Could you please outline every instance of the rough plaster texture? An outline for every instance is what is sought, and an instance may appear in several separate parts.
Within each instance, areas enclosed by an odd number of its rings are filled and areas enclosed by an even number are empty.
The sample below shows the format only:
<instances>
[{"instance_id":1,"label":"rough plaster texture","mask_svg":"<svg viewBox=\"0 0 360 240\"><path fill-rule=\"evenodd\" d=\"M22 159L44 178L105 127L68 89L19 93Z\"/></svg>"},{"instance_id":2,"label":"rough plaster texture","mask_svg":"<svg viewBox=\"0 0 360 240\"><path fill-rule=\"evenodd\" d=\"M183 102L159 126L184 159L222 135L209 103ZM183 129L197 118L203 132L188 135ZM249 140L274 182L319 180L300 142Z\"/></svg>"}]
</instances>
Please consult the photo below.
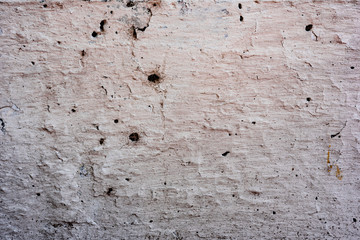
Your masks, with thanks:
<instances>
[{"instance_id":1,"label":"rough plaster texture","mask_svg":"<svg viewBox=\"0 0 360 240\"><path fill-rule=\"evenodd\" d=\"M0 3L1 80L0 85L0 181L0 239L297 239L359 239L360 155L360 93L360 1L259 1L184 0L174 1L43 1L7 0Z\"/></svg>"}]
</instances>

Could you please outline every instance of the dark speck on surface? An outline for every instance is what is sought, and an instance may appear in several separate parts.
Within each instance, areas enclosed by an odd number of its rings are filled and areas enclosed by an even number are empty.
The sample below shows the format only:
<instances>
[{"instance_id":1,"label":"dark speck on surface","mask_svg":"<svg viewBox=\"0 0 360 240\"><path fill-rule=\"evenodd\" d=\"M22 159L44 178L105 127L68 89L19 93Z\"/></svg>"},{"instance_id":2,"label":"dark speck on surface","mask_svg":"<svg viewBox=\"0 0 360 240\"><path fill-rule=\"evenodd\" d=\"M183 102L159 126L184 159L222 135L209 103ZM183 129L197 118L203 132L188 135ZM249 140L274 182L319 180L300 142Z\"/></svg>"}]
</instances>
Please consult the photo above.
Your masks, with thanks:
<instances>
[{"instance_id":1,"label":"dark speck on surface","mask_svg":"<svg viewBox=\"0 0 360 240\"><path fill-rule=\"evenodd\" d=\"M225 152L221 155L224 156L224 157L228 155L230 152L228 151Z\"/></svg>"}]
</instances>

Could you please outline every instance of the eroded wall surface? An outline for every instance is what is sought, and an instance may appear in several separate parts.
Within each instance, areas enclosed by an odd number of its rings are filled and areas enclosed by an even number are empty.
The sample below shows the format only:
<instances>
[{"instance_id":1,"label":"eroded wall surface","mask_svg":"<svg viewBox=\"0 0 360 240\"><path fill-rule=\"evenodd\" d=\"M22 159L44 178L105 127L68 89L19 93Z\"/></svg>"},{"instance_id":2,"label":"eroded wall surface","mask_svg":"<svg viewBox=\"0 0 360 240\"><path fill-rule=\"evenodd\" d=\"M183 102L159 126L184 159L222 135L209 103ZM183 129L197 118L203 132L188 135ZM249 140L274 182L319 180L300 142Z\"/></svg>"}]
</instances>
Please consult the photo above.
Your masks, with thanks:
<instances>
[{"instance_id":1,"label":"eroded wall surface","mask_svg":"<svg viewBox=\"0 0 360 240\"><path fill-rule=\"evenodd\" d=\"M359 77L360 69L360 3L356 0L307 1L154 0L134 1L48 1L6 0L0 2L0 80L0 239L293 239L359 239L360 155Z\"/></svg>"}]
</instances>

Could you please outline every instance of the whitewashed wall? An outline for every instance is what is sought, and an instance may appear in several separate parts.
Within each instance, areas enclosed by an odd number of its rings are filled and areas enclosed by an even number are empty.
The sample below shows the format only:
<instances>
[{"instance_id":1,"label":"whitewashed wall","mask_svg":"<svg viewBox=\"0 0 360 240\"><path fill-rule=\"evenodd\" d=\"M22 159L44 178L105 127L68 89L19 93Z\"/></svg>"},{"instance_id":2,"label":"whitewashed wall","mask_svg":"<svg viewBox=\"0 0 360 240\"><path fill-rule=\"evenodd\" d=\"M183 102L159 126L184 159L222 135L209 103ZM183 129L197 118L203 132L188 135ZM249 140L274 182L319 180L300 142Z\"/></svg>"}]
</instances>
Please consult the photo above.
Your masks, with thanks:
<instances>
[{"instance_id":1,"label":"whitewashed wall","mask_svg":"<svg viewBox=\"0 0 360 240\"><path fill-rule=\"evenodd\" d=\"M360 2L356 0L300 1L145 0L141 1L44 1L6 0L0 2L0 165L0 239L360 239L360 153Z\"/></svg>"}]
</instances>

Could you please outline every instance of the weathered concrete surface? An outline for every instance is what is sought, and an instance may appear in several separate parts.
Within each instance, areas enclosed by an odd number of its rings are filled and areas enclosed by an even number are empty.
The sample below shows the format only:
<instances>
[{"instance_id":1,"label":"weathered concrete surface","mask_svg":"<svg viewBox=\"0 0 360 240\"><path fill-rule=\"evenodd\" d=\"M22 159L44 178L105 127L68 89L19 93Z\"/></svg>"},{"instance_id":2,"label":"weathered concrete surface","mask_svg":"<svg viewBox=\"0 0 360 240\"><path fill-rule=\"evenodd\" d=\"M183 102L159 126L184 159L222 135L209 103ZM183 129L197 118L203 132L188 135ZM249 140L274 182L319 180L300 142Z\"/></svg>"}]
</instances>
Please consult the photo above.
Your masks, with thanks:
<instances>
[{"instance_id":1,"label":"weathered concrete surface","mask_svg":"<svg viewBox=\"0 0 360 240\"><path fill-rule=\"evenodd\" d=\"M1 80L0 85L0 159L0 231L1 239L278 239L359 239L360 155L359 91L360 87L360 1L204 1L139 1L131 3L123 1L6 1L0 3Z\"/></svg>"}]
</instances>

